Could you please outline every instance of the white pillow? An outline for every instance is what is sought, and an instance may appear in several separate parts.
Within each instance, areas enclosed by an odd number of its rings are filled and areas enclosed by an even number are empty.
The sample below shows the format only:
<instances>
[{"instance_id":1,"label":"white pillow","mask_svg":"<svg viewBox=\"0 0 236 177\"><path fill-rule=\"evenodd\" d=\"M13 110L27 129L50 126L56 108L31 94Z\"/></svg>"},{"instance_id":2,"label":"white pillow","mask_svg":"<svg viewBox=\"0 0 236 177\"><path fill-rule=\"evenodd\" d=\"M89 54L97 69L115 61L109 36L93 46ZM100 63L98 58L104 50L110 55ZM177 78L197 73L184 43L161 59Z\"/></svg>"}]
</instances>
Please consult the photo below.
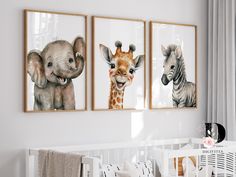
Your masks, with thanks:
<instances>
[{"instance_id":1,"label":"white pillow","mask_svg":"<svg viewBox=\"0 0 236 177\"><path fill-rule=\"evenodd\" d=\"M130 177L132 176L128 173L130 172L124 171L118 171L116 172L117 176L118 177Z\"/></svg>"},{"instance_id":2,"label":"white pillow","mask_svg":"<svg viewBox=\"0 0 236 177\"><path fill-rule=\"evenodd\" d=\"M125 162L124 168L124 172L118 172L118 177L154 177L153 174L152 164L151 161L147 161L145 162L141 162L133 163Z\"/></svg>"},{"instance_id":3,"label":"white pillow","mask_svg":"<svg viewBox=\"0 0 236 177\"><path fill-rule=\"evenodd\" d=\"M200 169L198 175L199 173L199 177L212 177L213 175L212 176L213 171L213 167L210 165L207 167L203 167ZM220 176L218 173L217 177L219 175ZM222 176L224 176L223 174Z\"/></svg>"},{"instance_id":4,"label":"white pillow","mask_svg":"<svg viewBox=\"0 0 236 177\"><path fill-rule=\"evenodd\" d=\"M101 172L102 170L102 175L100 176L105 177L117 177L117 174L116 173L120 171L121 171L122 167L120 165L114 164L105 164L101 166L103 167L102 168Z\"/></svg>"},{"instance_id":5,"label":"white pillow","mask_svg":"<svg viewBox=\"0 0 236 177\"><path fill-rule=\"evenodd\" d=\"M112 164L108 164L102 165L102 173L101 177L154 177L153 174L152 162L148 160L149 161L143 162L132 163L126 162L125 161L124 166L120 165Z\"/></svg>"}]
</instances>

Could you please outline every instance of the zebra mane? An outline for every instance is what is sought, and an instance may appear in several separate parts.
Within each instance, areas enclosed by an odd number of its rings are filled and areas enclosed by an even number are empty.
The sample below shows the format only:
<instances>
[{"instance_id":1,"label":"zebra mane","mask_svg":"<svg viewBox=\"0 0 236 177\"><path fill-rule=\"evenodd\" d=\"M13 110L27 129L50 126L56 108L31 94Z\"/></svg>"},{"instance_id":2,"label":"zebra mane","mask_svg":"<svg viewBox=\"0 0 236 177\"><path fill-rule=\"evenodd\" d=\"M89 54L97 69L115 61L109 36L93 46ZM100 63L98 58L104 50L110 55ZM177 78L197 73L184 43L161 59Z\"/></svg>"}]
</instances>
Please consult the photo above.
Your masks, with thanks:
<instances>
[{"instance_id":1,"label":"zebra mane","mask_svg":"<svg viewBox=\"0 0 236 177\"><path fill-rule=\"evenodd\" d=\"M168 59L172 52L176 52L175 51L178 46L175 44L170 44L170 46L169 44L165 50L166 54L166 59ZM184 63L183 59L184 61L183 55L183 53L179 59L180 61L181 59L183 63Z\"/></svg>"},{"instance_id":2,"label":"zebra mane","mask_svg":"<svg viewBox=\"0 0 236 177\"><path fill-rule=\"evenodd\" d=\"M167 57L169 57L171 53L171 52L175 52L175 51L177 47L177 45L173 44L169 44L171 45L168 45L165 51L167 55Z\"/></svg>"},{"instance_id":3,"label":"zebra mane","mask_svg":"<svg viewBox=\"0 0 236 177\"><path fill-rule=\"evenodd\" d=\"M178 60L180 72L182 72L182 73L186 79L185 63L184 62L183 53L180 58ZM174 44L169 44L171 45L168 45L165 51L167 55L166 57L166 61L168 59L172 52L176 52L175 51L178 46Z\"/></svg>"}]
</instances>

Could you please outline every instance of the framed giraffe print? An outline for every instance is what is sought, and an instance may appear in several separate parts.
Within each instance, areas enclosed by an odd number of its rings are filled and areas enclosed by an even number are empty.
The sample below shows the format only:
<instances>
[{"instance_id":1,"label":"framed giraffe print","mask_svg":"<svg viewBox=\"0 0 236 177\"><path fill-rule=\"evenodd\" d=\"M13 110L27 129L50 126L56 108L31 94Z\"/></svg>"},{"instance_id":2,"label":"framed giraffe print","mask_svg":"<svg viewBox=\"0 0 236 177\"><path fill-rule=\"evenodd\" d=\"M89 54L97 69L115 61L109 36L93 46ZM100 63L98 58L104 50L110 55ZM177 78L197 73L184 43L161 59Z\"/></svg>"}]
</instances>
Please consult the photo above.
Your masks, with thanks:
<instances>
[{"instance_id":1,"label":"framed giraffe print","mask_svg":"<svg viewBox=\"0 0 236 177\"><path fill-rule=\"evenodd\" d=\"M165 108L197 108L197 26L193 25L185 24L180 24L172 23L151 21L150 24L150 101L150 109Z\"/></svg>"},{"instance_id":2,"label":"framed giraffe print","mask_svg":"<svg viewBox=\"0 0 236 177\"><path fill-rule=\"evenodd\" d=\"M25 24L25 70L24 74L25 80L25 104L24 106L25 112L32 112L71 111L83 111L87 109L87 82L86 75L87 69L86 62L87 28L87 17L84 15L67 13L30 10L24 10Z\"/></svg>"},{"instance_id":3,"label":"framed giraffe print","mask_svg":"<svg viewBox=\"0 0 236 177\"><path fill-rule=\"evenodd\" d=\"M94 16L92 19L93 41L93 49L92 78L93 82L92 93L92 110L141 110L145 108L146 85L145 74L145 21L141 20L105 17Z\"/></svg>"}]
</instances>

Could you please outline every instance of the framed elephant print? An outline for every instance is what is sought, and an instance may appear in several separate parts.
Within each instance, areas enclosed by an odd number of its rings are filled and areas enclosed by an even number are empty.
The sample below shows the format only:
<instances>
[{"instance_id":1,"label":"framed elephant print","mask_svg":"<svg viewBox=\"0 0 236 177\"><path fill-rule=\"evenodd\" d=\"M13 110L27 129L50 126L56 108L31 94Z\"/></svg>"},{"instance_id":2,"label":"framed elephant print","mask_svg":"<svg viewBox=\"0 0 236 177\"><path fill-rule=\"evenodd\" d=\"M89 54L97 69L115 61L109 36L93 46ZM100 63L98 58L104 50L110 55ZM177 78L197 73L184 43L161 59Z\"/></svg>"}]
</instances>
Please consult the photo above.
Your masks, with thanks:
<instances>
[{"instance_id":1,"label":"framed elephant print","mask_svg":"<svg viewBox=\"0 0 236 177\"><path fill-rule=\"evenodd\" d=\"M137 110L145 108L145 91L146 87L145 82L145 21L141 20L128 19L105 17L94 17L92 19L93 41L92 77L93 83L92 93L93 91L92 100L92 110Z\"/></svg>"},{"instance_id":2,"label":"framed elephant print","mask_svg":"<svg viewBox=\"0 0 236 177\"><path fill-rule=\"evenodd\" d=\"M25 97L25 102L24 106L25 112L52 111L70 111L87 110L87 99L86 72L87 68L86 63L87 27L87 18L85 15L43 11L28 10L24 10L25 26Z\"/></svg>"},{"instance_id":3,"label":"framed elephant print","mask_svg":"<svg viewBox=\"0 0 236 177\"><path fill-rule=\"evenodd\" d=\"M197 108L197 26L193 25L161 22L156 22L152 21L150 24L150 109L163 108Z\"/></svg>"}]
</instances>

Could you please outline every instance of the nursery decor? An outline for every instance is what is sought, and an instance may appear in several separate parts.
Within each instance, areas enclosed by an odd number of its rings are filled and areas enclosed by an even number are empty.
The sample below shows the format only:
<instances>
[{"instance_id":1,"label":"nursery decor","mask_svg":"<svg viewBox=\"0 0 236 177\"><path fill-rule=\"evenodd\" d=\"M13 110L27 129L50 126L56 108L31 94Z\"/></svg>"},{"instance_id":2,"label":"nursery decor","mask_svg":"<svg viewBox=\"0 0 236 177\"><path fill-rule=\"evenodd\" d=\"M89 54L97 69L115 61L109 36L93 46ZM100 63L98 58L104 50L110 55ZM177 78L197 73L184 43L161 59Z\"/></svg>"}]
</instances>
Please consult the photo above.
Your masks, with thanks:
<instances>
[{"instance_id":1,"label":"nursery decor","mask_svg":"<svg viewBox=\"0 0 236 177\"><path fill-rule=\"evenodd\" d=\"M24 10L25 20L25 90L25 111L65 111L86 110L87 106L86 95L87 95L86 86L86 51L87 29L86 31L87 17L84 15L75 14L30 10Z\"/></svg>"},{"instance_id":2,"label":"nursery decor","mask_svg":"<svg viewBox=\"0 0 236 177\"><path fill-rule=\"evenodd\" d=\"M163 108L196 108L197 106L197 37L197 28L195 25L179 24L173 23L159 22L152 21L150 24L150 109Z\"/></svg>"},{"instance_id":3,"label":"nursery decor","mask_svg":"<svg viewBox=\"0 0 236 177\"><path fill-rule=\"evenodd\" d=\"M92 110L112 110L135 109L144 109L145 105L145 28L145 21L141 20L126 19L105 17L93 17L93 60L92 64L93 70L93 83Z\"/></svg>"}]
</instances>

